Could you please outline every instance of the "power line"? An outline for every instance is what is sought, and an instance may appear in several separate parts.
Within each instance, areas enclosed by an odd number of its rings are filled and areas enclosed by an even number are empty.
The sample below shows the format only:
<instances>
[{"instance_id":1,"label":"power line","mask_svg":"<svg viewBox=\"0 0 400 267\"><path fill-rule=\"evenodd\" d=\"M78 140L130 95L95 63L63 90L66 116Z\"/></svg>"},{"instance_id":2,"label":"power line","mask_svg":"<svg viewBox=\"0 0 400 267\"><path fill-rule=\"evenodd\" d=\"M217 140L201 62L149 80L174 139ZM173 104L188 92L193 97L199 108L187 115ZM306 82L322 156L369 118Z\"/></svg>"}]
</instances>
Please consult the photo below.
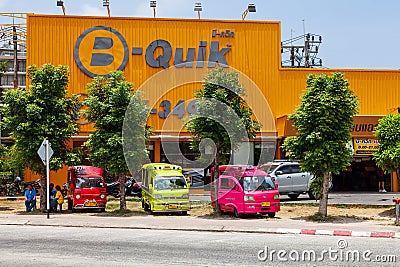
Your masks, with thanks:
<instances>
[{"instance_id":1,"label":"power line","mask_svg":"<svg viewBox=\"0 0 400 267\"><path fill-rule=\"evenodd\" d=\"M322 67L322 60L317 56L319 51L319 47L322 42L322 36L315 34L308 33L303 35L291 38L291 39L283 41L281 43L282 67L305 68Z\"/></svg>"}]
</instances>

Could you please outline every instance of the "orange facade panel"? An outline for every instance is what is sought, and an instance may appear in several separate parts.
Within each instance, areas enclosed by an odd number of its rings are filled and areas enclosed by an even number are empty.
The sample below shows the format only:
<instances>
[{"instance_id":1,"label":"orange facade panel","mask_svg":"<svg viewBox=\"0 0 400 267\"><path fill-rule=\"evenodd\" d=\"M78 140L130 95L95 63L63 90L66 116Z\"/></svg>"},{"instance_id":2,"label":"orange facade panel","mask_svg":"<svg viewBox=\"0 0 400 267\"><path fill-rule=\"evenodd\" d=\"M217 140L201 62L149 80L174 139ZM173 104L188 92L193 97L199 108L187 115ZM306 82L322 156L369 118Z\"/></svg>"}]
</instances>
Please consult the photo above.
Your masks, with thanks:
<instances>
[{"instance_id":1,"label":"orange facade panel","mask_svg":"<svg viewBox=\"0 0 400 267\"><path fill-rule=\"evenodd\" d=\"M184 115L189 114L188 106L195 90L201 87L204 75L215 67L226 65L241 72L244 77L243 82L254 88L249 91L248 98L253 98L254 106L268 106L259 95L271 96L275 94L278 84L277 76L280 62L280 22L229 21L125 18L88 17L32 15L28 17L28 51L27 64L41 65L47 63L69 65L71 72L69 91L74 94L86 92L86 86L91 80L93 75L103 75L115 69L123 70L128 81L134 82L135 86L145 92L144 99L153 104L149 122L157 132L165 128L165 107L173 108L181 101L186 101ZM257 115L264 123L263 131L274 131L273 118L268 107L259 110ZM181 118L173 119L172 130L180 127ZM87 132L91 130L89 125L81 125L81 132ZM173 66L183 62L185 66L177 68ZM188 80L186 72L192 72L188 75L193 81ZM159 75L163 71L169 74ZM178 111L178 118L182 112Z\"/></svg>"},{"instance_id":2,"label":"orange facade panel","mask_svg":"<svg viewBox=\"0 0 400 267\"><path fill-rule=\"evenodd\" d=\"M398 107L400 71L353 70L345 69L289 69L280 67L280 22L163 19L88 17L39 15L29 15L28 20L28 49L27 64L41 65L47 63L69 65L71 72L69 91L74 94L86 93L86 86L95 74L106 74L112 70L119 69L123 70L127 79L144 92L144 98L152 109L149 119L149 123L157 133L178 132L182 129L182 119L191 113L195 107L192 101L194 91L201 88L204 75L213 68L226 64L231 68L240 72L240 80L248 90L247 100L255 115L263 124L263 132L270 133L275 132L275 119L291 113L300 102L300 97L306 86L305 79L309 73L328 74L337 71L344 72L360 102L360 115L381 115L396 112ZM81 124L81 136L92 131L91 125Z\"/></svg>"},{"instance_id":3,"label":"orange facade panel","mask_svg":"<svg viewBox=\"0 0 400 267\"><path fill-rule=\"evenodd\" d=\"M394 70L369 70L335 69L282 69L279 73L280 93L280 99L285 99L285 101L280 101L279 107L272 109L276 117L280 117L293 112L296 105L300 103L301 94L306 90L306 76L312 73L317 74L330 74L334 72L343 72L346 79L350 82L350 87L358 98L360 103L359 115L383 115L391 113L397 113L397 109L400 105L399 99L400 71ZM271 102L279 101L278 99L271 99Z\"/></svg>"},{"instance_id":4,"label":"orange facade panel","mask_svg":"<svg viewBox=\"0 0 400 267\"><path fill-rule=\"evenodd\" d=\"M351 131L351 137L371 138L375 137L374 136L374 130L382 116L378 115L356 115L354 118L354 123L353 128ZM277 131L278 137L282 137L293 136L298 135L298 133L289 119L287 115L277 118Z\"/></svg>"}]
</instances>

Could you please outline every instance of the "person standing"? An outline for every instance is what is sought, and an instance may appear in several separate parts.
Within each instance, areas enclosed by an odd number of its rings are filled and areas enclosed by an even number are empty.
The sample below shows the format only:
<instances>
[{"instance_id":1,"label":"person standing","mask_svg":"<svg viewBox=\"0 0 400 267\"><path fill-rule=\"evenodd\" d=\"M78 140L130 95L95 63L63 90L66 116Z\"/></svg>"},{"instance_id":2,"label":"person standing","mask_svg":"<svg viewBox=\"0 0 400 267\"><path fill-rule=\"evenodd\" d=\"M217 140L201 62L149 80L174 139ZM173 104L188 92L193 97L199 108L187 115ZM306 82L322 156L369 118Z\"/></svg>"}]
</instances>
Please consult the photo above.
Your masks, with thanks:
<instances>
[{"instance_id":1,"label":"person standing","mask_svg":"<svg viewBox=\"0 0 400 267\"><path fill-rule=\"evenodd\" d=\"M55 212L57 211L57 205L58 203L56 197L55 199L56 191L54 188L54 184L52 183L50 183L49 186L49 192L50 196L49 194L50 204L50 211Z\"/></svg>"},{"instance_id":2,"label":"person standing","mask_svg":"<svg viewBox=\"0 0 400 267\"><path fill-rule=\"evenodd\" d=\"M27 188L24 194L25 198L25 199L26 212L29 212L35 209L36 209L36 191L32 186L31 184L28 184Z\"/></svg>"},{"instance_id":3,"label":"person standing","mask_svg":"<svg viewBox=\"0 0 400 267\"><path fill-rule=\"evenodd\" d=\"M64 202L64 198L61 191L61 188L58 184L56 187L56 193L55 197L57 200L57 202L59 206L59 212L61 215L62 211L62 206Z\"/></svg>"},{"instance_id":4,"label":"person standing","mask_svg":"<svg viewBox=\"0 0 400 267\"><path fill-rule=\"evenodd\" d=\"M378 188L379 192L384 193L388 192L385 189L385 177L384 173L382 169L378 169L377 176L378 184Z\"/></svg>"}]
</instances>

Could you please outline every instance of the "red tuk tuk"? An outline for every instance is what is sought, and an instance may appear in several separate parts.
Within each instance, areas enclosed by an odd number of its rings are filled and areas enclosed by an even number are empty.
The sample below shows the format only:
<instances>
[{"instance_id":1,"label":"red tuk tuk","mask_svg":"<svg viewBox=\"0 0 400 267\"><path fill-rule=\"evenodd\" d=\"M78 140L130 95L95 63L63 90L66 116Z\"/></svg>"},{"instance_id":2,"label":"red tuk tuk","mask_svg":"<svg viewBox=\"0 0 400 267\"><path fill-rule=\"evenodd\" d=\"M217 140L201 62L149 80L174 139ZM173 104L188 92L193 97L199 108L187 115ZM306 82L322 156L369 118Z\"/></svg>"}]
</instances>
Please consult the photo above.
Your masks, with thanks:
<instances>
[{"instance_id":1,"label":"red tuk tuk","mask_svg":"<svg viewBox=\"0 0 400 267\"><path fill-rule=\"evenodd\" d=\"M105 211L106 205L106 188L101 168L90 166L74 166L68 168L68 181L67 179L68 187L67 193L68 205L68 209L73 211L80 209L100 209L101 211Z\"/></svg>"}]
</instances>

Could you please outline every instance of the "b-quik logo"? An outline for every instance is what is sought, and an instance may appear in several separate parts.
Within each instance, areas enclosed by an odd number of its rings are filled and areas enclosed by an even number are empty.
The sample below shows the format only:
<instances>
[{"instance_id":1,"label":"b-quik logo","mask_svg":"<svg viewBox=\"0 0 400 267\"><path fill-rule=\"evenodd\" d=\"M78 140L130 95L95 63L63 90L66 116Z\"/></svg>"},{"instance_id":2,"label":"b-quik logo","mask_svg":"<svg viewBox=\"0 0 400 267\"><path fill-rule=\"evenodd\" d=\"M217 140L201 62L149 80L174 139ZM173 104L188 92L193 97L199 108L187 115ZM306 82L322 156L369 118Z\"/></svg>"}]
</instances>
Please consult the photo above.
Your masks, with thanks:
<instances>
[{"instance_id":1,"label":"b-quik logo","mask_svg":"<svg viewBox=\"0 0 400 267\"><path fill-rule=\"evenodd\" d=\"M104 26L96 26L86 30L79 36L74 48L74 58L79 68L88 76L93 77L100 75L108 75L111 71L118 70L123 70L128 62L129 50L127 43L123 36L116 30L110 27Z\"/></svg>"}]
</instances>

